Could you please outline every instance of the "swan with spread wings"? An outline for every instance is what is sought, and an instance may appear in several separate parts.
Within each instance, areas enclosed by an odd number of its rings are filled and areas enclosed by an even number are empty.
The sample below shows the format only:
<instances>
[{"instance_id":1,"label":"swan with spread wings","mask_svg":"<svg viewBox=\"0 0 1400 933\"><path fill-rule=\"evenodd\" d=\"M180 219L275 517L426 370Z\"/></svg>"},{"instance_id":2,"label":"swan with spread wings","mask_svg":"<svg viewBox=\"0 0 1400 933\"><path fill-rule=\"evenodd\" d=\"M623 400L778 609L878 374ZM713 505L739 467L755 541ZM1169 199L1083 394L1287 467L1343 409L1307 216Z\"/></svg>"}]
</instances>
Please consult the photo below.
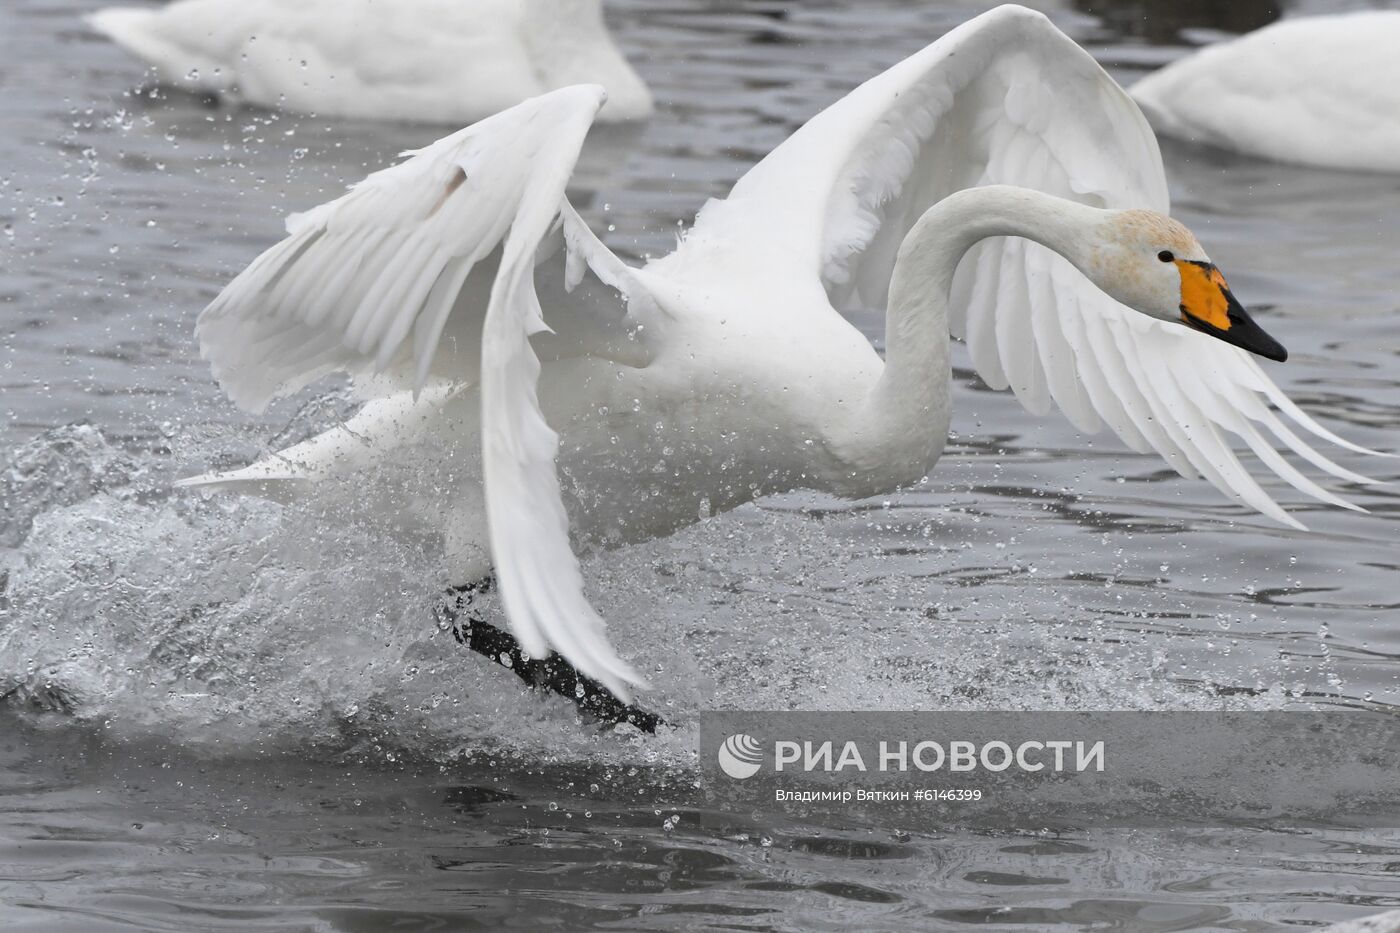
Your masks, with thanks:
<instances>
[{"instance_id":1,"label":"swan with spread wings","mask_svg":"<svg viewBox=\"0 0 1400 933\"><path fill-rule=\"evenodd\" d=\"M570 87L534 99L418 151L334 201L289 219L287 238L251 263L200 316L197 336L218 380L238 404L255 411L333 371L348 371L371 399L350 422L242 470L197 478L190 483L292 497L310 483L432 448L442 484L418 517L441 533L456 575L465 584L494 574L513 636L536 659L552 651L623 699L645 679L609 642L603 620L587 602L570 530L613 543L648 539L768 493L807 487L859 498L920 480L942 454L950 418L949 335L965 338L980 376L1039 414L1057 407L1084 432L1106 425L1135 451L1156 451L1184 476L1205 478L1226 494L1284 524L1299 527L1243 468L1226 437L1233 433L1276 475L1318 500L1352 508L1283 459L1280 446L1341 480L1369 482L1324 457L1289 425L1355 451L1288 400L1255 359L1285 360L1285 350L1249 318L1194 235L1171 219L1158 145L1137 107L1085 52L1037 13L1008 5L978 17L853 91L807 123L741 179L725 199L707 203L675 252L634 269L602 246L564 196L584 137L605 96L600 87ZM884 308L887 350L883 358L841 312Z\"/></svg>"}]
</instances>

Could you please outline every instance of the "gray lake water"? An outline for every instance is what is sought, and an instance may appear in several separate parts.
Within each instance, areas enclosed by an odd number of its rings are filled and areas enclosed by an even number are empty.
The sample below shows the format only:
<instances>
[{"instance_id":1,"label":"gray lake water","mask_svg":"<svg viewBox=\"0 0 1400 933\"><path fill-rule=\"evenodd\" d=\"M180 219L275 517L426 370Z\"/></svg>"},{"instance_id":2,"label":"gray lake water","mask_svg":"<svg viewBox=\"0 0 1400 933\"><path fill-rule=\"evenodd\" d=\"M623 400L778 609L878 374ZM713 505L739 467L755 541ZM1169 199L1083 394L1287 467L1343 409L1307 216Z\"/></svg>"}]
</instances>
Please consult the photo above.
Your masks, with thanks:
<instances>
[{"instance_id":1,"label":"gray lake water","mask_svg":"<svg viewBox=\"0 0 1400 933\"><path fill-rule=\"evenodd\" d=\"M585 580L616 639L644 659L657 687L646 700L677 724L656 737L591 730L563 700L542 700L438 631L427 609L447 580L430 546L393 545L352 516L171 494L172 478L242 461L330 422L348 403L325 385L252 420L224 401L195 352L192 319L227 279L279 236L283 214L315 204L443 128L334 121L214 106L177 93L135 94L144 70L80 23L97 0L7 0L0 8L0 464L0 887L0 926L19 930L430 930L604 926L618 929L1289 930L1400 907L1400 837L1390 831L1282 823L1035 834L796 823L763 813L731 818L722 832L696 808L695 721L699 709L1269 709L1324 705L1389 716L1400 703L1395 486L1343 490L1371 514L1327 510L1271 485L1313 531L1284 531L1114 441L1024 413L1008 394L987 392L958 355L953 444L928 485L854 504L805 494L762 501L651 544L587 556ZM657 93L661 112L645 126L594 131L572 194L600 234L625 256L664 251L691 214L825 104L983 8L979 3L834 0L620 0L609 7L619 41ZM1400 406L1400 178L1326 173L1165 145L1175 209L1294 356L1269 371L1296 400L1352 441L1394 450ZM1265 3L1102 3L1047 11L1125 81L1221 31L1255 28L1275 15ZM1346 465L1395 482L1400 461L1341 457Z\"/></svg>"}]
</instances>

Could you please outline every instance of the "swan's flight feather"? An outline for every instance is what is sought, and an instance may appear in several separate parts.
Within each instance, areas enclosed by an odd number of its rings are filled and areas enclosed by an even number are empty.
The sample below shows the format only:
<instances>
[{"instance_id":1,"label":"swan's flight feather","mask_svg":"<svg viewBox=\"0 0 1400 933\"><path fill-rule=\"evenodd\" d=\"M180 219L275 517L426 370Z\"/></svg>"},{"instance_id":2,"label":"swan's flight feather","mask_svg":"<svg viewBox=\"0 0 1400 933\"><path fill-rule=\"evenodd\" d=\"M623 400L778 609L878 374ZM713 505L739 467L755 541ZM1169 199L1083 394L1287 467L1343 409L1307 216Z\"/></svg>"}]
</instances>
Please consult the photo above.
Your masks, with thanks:
<instances>
[{"instance_id":1,"label":"swan's flight feather","mask_svg":"<svg viewBox=\"0 0 1400 933\"><path fill-rule=\"evenodd\" d=\"M525 651L542 657L554 646L582 671L622 696L642 680L608 645L602 620L585 600L554 466L557 437L539 410L535 384L540 365L529 337L547 330L534 283L535 263L561 218L576 277L590 263L639 308L653 307L632 273L581 226L563 194L584 137L605 95L600 87L578 86L544 95L407 155L412 158L369 176L344 197L288 219L288 236L237 276L202 314L196 329L202 350L222 386L237 403L253 411L331 371L389 375L420 391L436 369L456 381L481 384L482 455L492 556L506 609ZM472 291L473 268L492 255L483 288ZM587 314L586 306L569 305L570 316ZM443 348L443 333L461 335Z\"/></svg>"},{"instance_id":2,"label":"swan's flight feather","mask_svg":"<svg viewBox=\"0 0 1400 933\"><path fill-rule=\"evenodd\" d=\"M794 277L820 277L836 309L877 308L886 300L896 250L915 221L933 204L956 190L985 184L1013 184L1103 208L1169 209L1166 179L1155 137L1137 106L1088 54L1037 12L1003 6L963 25L915 55L867 82L807 123L736 184L729 198L708 204L672 262L742 262L756 253ZM993 389L1012 389L1025 408L1040 415L1057 406L1079 429L1092 433L1105 423L1136 452L1157 451L1181 476L1206 478L1225 494L1289 526L1302 527L1250 478L1221 432L1238 434L1257 452L1253 422L1265 426L1285 447L1328 472L1353 482L1372 482L1337 466L1286 428L1266 400L1310 432L1353 450L1290 403L1248 353L1189 329L1149 319L1117 303L1050 249L1022 239L1000 239L975 246L960 267L950 308L952 334L965 339L976 371ZM1338 499L1265 454L1263 464L1300 491L1335 505Z\"/></svg>"}]
</instances>

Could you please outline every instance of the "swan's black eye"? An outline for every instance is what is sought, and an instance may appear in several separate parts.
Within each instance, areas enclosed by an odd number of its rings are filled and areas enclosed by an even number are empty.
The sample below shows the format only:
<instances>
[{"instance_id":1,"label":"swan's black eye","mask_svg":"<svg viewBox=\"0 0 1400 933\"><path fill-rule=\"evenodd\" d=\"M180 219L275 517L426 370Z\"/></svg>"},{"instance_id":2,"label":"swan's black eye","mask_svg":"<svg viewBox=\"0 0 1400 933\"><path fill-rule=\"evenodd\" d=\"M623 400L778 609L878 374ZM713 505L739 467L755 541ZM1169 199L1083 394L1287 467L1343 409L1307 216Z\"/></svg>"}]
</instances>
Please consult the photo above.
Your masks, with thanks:
<instances>
[{"instance_id":1,"label":"swan's black eye","mask_svg":"<svg viewBox=\"0 0 1400 933\"><path fill-rule=\"evenodd\" d=\"M1175 258L1173 253L1169 251L1162 251L1157 254L1157 258L1161 261L1165 263L1173 262Z\"/></svg>"}]
</instances>

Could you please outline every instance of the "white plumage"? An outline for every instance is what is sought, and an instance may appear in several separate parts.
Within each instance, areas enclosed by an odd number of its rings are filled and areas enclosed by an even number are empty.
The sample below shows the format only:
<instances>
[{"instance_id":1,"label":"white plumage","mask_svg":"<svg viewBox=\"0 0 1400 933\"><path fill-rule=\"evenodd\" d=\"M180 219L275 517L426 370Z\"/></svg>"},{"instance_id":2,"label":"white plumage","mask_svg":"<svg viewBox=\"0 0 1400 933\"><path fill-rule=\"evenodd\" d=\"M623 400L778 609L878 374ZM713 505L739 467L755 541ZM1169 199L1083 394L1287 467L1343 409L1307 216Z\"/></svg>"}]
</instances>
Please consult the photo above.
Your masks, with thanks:
<instances>
[{"instance_id":1,"label":"white plumage","mask_svg":"<svg viewBox=\"0 0 1400 933\"><path fill-rule=\"evenodd\" d=\"M1142 79L1130 89L1158 132L1277 161L1339 169L1396 172L1400 169L1400 9L1286 19L1231 41L1209 46Z\"/></svg>"},{"instance_id":2,"label":"white plumage","mask_svg":"<svg viewBox=\"0 0 1400 933\"><path fill-rule=\"evenodd\" d=\"M623 697L641 678L608 643L602 621L586 602L569 530L610 544L652 537L767 493L807 486L858 497L919 480L941 455L949 422L949 331L966 335L978 372L1037 412L1057 406L1086 431L1106 423L1135 450L1156 450L1185 476L1204 476L1228 495L1295 526L1239 462L1225 438L1238 433L1270 469L1306 493L1345 505L1294 469L1263 440L1260 429L1328 473L1362 483L1293 434L1271 406L1312 433L1344 444L1290 403L1246 352L1179 324L1186 286L1164 248L1198 271L1209 261L1184 227L1142 208L1166 209L1168 196L1156 143L1141 113L1094 61L1036 12L1004 6L961 27L821 112L739 181L727 199L708 203L676 252L633 270L594 238L563 197L566 183L603 91L572 87L538 98L437 142L288 224L289 237L257 259L201 316L197 333L223 387L252 410L333 370L350 371L373 400L347 424L246 469L190 482L288 496L307 482L369 469L385 457L408 458L437 479L436 495L404 509L442 535L463 583L496 571L512 629L533 656L552 648ZM883 360L837 309L886 307L886 356Z\"/></svg>"},{"instance_id":3,"label":"white plumage","mask_svg":"<svg viewBox=\"0 0 1400 933\"><path fill-rule=\"evenodd\" d=\"M165 7L109 7L89 16L90 24L130 53L153 67L162 82L196 91L224 95L258 105L326 116L468 124L544 92L579 83L604 84L611 96L599 119L620 121L645 118L653 110L650 92L611 40L599 0L197 0L177 0Z\"/></svg>"}]
</instances>

